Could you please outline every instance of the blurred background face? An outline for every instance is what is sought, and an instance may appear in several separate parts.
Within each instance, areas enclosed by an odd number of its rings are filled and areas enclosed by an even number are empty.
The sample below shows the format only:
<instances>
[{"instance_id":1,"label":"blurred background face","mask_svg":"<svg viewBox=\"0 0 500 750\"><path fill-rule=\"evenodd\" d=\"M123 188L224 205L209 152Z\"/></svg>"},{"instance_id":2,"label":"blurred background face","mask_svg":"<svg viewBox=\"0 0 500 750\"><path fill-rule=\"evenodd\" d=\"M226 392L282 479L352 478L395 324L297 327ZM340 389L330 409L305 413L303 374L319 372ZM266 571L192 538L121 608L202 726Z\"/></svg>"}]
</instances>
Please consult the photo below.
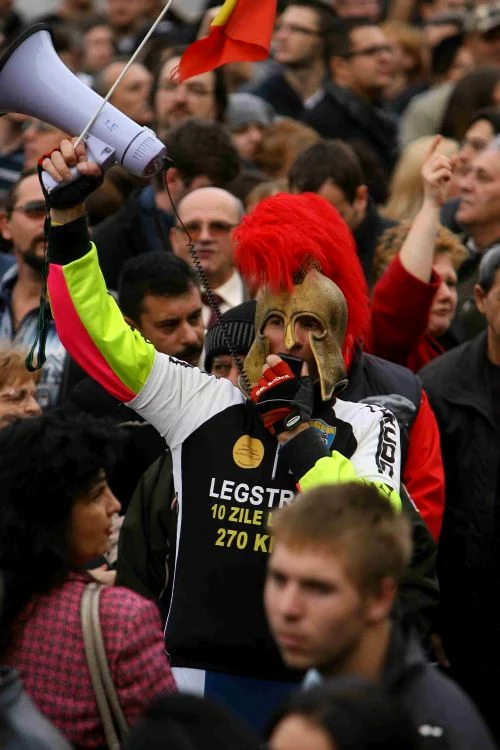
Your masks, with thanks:
<instances>
[{"instance_id":1,"label":"blurred background face","mask_svg":"<svg viewBox=\"0 0 500 750\"><path fill-rule=\"evenodd\" d=\"M445 253L441 253L434 259L433 268L439 275L442 281L436 293L431 307L427 331L432 336L438 337L444 334L448 329L455 315L457 304L457 275L453 267L450 256Z\"/></svg>"},{"instance_id":2,"label":"blurred background face","mask_svg":"<svg viewBox=\"0 0 500 750\"><path fill-rule=\"evenodd\" d=\"M493 127L488 120L477 120L467 131L457 154L456 172L460 176L466 175L474 158L486 148L493 139L495 135Z\"/></svg>"},{"instance_id":3,"label":"blurred background face","mask_svg":"<svg viewBox=\"0 0 500 750\"><path fill-rule=\"evenodd\" d=\"M152 81L152 75L143 64L134 63L129 69L110 99L111 103L118 109L140 125L147 125L151 123L153 117L153 113L149 103ZM106 87L108 91L126 66L124 63L112 63L106 72Z\"/></svg>"},{"instance_id":4,"label":"blurred background face","mask_svg":"<svg viewBox=\"0 0 500 750\"><path fill-rule=\"evenodd\" d=\"M12 243L14 251L21 256L25 263L34 269L41 272L43 263L44 245L44 225L46 213L45 202L37 175L30 175L21 181L16 190L16 198L13 210L9 217L4 218L2 228L2 237Z\"/></svg>"},{"instance_id":5,"label":"blurred background face","mask_svg":"<svg viewBox=\"0 0 500 750\"><path fill-rule=\"evenodd\" d=\"M500 25L483 34L472 34L470 41L470 47L477 65L496 65L500 64Z\"/></svg>"},{"instance_id":6,"label":"blurred background face","mask_svg":"<svg viewBox=\"0 0 500 750\"><path fill-rule=\"evenodd\" d=\"M81 66L84 71L90 74L94 74L103 69L111 60L115 53L112 37L112 31L110 27L106 25L92 27L83 37L83 53Z\"/></svg>"},{"instance_id":7,"label":"blurred background face","mask_svg":"<svg viewBox=\"0 0 500 750\"><path fill-rule=\"evenodd\" d=\"M311 750L336 750L325 730L317 724L303 716L292 714L284 717L276 727L273 732L269 742L270 750Z\"/></svg>"},{"instance_id":8,"label":"blurred background face","mask_svg":"<svg viewBox=\"0 0 500 750\"><path fill-rule=\"evenodd\" d=\"M41 412L40 407L36 399L36 385L34 379L26 372L26 378L17 373L8 379L4 386L0 387L0 429L2 429L18 419L34 416L38 416Z\"/></svg>"},{"instance_id":9,"label":"blurred background face","mask_svg":"<svg viewBox=\"0 0 500 750\"><path fill-rule=\"evenodd\" d=\"M310 63L318 57L321 41L318 17L314 10L308 8L290 5L282 14L277 22L273 39L273 54L277 62L293 68L307 67Z\"/></svg>"},{"instance_id":10,"label":"blurred background face","mask_svg":"<svg viewBox=\"0 0 500 750\"><path fill-rule=\"evenodd\" d=\"M390 82L392 70L392 47L383 33L377 26L367 26L352 30L351 34L352 50L351 55L346 61L345 71L346 79L338 82L346 85L361 96L369 95L374 96L380 95Z\"/></svg>"},{"instance_id":11,"label":"blurred background face","mask_svg":"<svg viewBox=\"0 0 500 750\"><path fill-rule=\"evenodd\" d=\"M137 27L141 20L143 12L141 0L107 0L105 8L107 20L113 29L119 32L124 32Z\"/></svg>"},{"instance_id":12,"label":"blurred background face","mask_svg":"<svg viewBox=\"0 0 500 750\"><path fill-rule=\"evenodd\" d=\"M209 72L193 77L181 84L172 80L172 75L179 63L181 57L175 57L168 60L164 65L160 75L154 98L155 104L155 118L158 125L164 128L180 124L190 117L195 117L203 120L216 121L217 110L215 96L215 77L213 73Z\"/></svg>"},{"instance_id":13,"label":"blurred background face","mask_svg":"<svg viewBox=\"0 0 500 750\"><path fill-rule=\"evenodd\" d=\"M49 124L33 118L27 118L22 125L22 137L24 149L24 161L23 168L29 168L36 167L40 157L58 147L62 139L68 136L64 132Z\"/></svg>"},{"instance_id":14,"label":"blurred background face","mask_svg":"<svg viewBox=\"0 0 500 750\"><path fill-rule=\"evenodd\" d=\"M460 204L457 213L457 220L466 227L490 225L498 221L500 214L500 150L486 149L474 158L467 173L461 180L459 184L460 190Z\"/></svg>"},{"instance_id":15,"label":"blurred background face","mask_svg":"<svg viewBox=\"0 0 500 750\"><path fill-rule=\"evenodd\" d=\"M237 129L232 129L231 134L232 142L243 160L249 161L253 161L257 149L262 141L265 128L262 124L255 122L250 122Z\"/></svg>"}]
</instances>

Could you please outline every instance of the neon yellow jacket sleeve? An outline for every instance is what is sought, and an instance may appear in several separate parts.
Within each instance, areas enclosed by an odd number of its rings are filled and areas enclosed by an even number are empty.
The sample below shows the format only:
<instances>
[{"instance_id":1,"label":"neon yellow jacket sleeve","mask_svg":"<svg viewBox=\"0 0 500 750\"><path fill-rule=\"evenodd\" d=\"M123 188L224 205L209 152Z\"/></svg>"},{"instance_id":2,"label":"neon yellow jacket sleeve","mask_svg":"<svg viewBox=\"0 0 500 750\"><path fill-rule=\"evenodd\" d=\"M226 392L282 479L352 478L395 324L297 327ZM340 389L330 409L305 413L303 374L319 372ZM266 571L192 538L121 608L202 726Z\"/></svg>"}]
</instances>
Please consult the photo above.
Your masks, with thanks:
<instances>
[{"instance_id":1,"label":"neon yellow jacket sleeve","mask_svg":"<svg viewBox=\"0 0 500 750\"><path fill-rule=\"evenodd\" d=\"M396 510L401 511L401 500L398 493L383 482L372 481L363 479L357 475L353 466L352 462L337 451L333 451L331 456L325 456L319 459L316 463L299 481L299 487L301 492L305 492L316 487L328 484L336 484L350 482L359 482L368 483L374 485L385 498L390 501Z\"/></svg>"}]
</instances>

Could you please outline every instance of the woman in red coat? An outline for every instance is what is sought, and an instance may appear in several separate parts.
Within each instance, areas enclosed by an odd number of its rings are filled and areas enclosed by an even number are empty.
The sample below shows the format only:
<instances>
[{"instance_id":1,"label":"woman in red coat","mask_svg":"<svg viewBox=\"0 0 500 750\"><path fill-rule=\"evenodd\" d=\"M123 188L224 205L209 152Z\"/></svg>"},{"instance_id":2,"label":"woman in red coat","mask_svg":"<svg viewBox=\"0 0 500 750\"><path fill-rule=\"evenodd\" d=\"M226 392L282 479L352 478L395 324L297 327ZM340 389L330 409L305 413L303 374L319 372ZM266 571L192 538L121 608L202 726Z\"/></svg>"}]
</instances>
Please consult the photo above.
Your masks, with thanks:
<instances>
[{"instance_id":1,"label":"woman in red coat","mask_svg":"<svg viewBox=\"0 0 500 750\"><path fill-rule=\"evenodd\" d=\"M456 236L439 224L439 213L446 196L453 167L452 160L436 151L441 137L437 136L422 170L424 193L423 203L411 226L401 225L389 229L381 237L374 256L374 278L380 277L373 290L372 303L372 350L374 354L407 367L416 372L445 350L438 339L446 333L455 315L457 300L457 269L467 257L467 251Z\"/></svg>"},{"instance_id":2,"label":"woman in red coat","mask_svg":"<svg viewBox=\"0 0 500 750\"><path fill-rule=\"evenodd\" d=\"M86 661L80 618L81 597L90 577L84 570L85 565L106 552L112 530L112 519L121 506L108 487L105 471L112 461L118 437L116 430L86 417L70 419L59 412L14 423L0 432L0 565L5 575L5 609L0 631L0 662L18 668L26 691L42 711L77 748L103 748L106 743ZM121 706L128 724L132 725L155 695L176 689L165 653L161 623L156 605L124 587L106 587L100 595L100 619L108 663Z\"/></svg>"}]
</instances>

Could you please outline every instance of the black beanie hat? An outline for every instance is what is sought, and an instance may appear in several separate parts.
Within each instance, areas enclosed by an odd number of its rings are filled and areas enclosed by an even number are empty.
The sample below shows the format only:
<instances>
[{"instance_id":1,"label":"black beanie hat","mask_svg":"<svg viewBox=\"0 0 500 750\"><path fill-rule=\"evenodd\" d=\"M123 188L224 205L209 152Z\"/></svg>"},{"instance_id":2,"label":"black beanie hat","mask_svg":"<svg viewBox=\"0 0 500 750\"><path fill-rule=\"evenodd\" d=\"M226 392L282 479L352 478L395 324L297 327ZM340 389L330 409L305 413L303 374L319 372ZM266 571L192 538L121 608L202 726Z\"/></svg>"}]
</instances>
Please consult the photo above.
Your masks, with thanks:
<instances>
[{"instance_id":1,"label":"black beanie hat","mask_svg":"<svg viewBox=\"0 0 500 750\"><path fill-rule=\"evenodd\" d=\"M256 305L256 300L249 300L230 309L221 316L226 333L233 345L235 353L242 355L247 354L255 338L254 324ZM224 336L223 326L217 322L208 329L205 339L205 352L204 369L208 374L211 370L213 358L219 355L228 355L230 352Z\"/></svg>"}]
</instances>

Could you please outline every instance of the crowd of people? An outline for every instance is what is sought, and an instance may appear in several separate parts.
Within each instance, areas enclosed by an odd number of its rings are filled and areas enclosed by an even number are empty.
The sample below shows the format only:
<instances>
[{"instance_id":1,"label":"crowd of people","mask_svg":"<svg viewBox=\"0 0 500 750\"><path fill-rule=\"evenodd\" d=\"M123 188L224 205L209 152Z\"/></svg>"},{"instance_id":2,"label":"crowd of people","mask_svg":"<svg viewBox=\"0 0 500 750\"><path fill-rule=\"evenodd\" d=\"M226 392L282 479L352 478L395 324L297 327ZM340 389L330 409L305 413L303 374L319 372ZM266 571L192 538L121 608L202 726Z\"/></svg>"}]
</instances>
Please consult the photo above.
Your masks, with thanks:
<instances>
[{"instance_id":1,"label":"crowd of people","mask_svg":"<svg viewBox=\"0 0 500 750\"><path fill-rule=\"evenodd\" d=\"M150 127L167 146L166 168L147 179L133 176L117 165L103 172L76 137L24 111L0 117L0 747L227 750L493 750L500 741L499 555L496 514L500 507L500 2L476 0L279 0L268 60L230 63L180 82L177 71L184 49L207 34L221 1L205 0L196 16L175 2L117 86L109 101L139 125ZM59 58L87 86L105 97L163 8L164 0L63 0L28 23L12 0L0 2L0 55L33 22L46 24ZM52 194L42 187L42 169L60 185ZM32 355L37 335L45 354Z\"/></svg>"}]
</instances>

